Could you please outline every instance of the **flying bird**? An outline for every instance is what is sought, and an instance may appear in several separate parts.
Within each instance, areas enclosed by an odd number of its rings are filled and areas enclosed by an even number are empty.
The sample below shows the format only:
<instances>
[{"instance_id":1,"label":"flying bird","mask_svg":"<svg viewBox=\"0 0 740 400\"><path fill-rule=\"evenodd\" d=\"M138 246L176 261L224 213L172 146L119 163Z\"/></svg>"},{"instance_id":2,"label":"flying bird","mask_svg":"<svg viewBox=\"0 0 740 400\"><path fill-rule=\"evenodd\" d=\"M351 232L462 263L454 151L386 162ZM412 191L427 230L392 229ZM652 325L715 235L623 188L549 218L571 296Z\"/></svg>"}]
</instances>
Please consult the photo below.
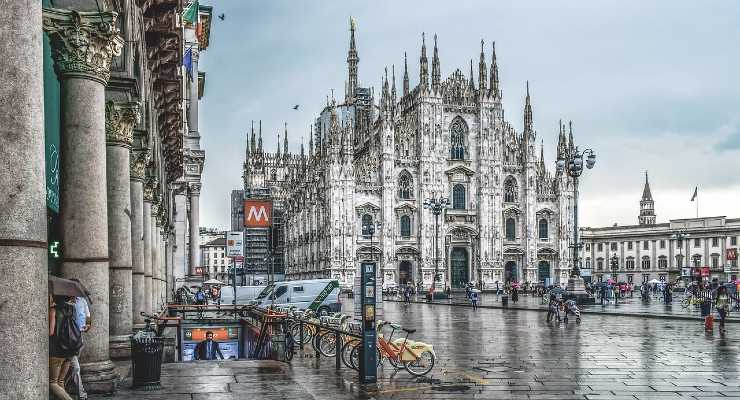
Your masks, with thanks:
<instances>
[{"instance_id":1,"label":"flying bird","mask_svg":"<svg viewBox=\"0 0 740 400\"><path fill-rule=\"evenodd\" d=\"M294 106L293 107L294 110L298 110L299 109L299 105L297 104Z\"/></svg>"},{"instance_id":2,"label":"flying bird","mask_svg":"<svg viewBox=\"0 0 740 400\"><path fill-rule=\"evenodd\" d=\"M223 21L225 20L225 14L221 13L223 14L218 15L218 18Z\"/></svg>"}]
</instances>

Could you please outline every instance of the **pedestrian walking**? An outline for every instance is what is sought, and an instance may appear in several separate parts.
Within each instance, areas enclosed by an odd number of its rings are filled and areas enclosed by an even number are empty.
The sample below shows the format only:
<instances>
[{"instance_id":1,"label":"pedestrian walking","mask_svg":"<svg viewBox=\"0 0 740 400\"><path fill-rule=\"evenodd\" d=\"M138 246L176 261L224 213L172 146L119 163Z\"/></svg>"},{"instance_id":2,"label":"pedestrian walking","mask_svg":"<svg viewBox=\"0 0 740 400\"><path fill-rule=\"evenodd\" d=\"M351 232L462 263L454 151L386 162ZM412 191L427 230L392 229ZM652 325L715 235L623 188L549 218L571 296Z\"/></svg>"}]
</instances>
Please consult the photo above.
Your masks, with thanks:
<instances>
[{"instance_id":1,"label":"pedestrian walking","mask_svg":"<svg viewBox=\"0 0 740 400\"><path fill-rule=\"evenodd\" d=\"M516 304L518 300L519 297L517 288L514 285L511 290L512 302Z\"/></svg>"},{"instance_id":2,"label":"pedestrian walking","mask_svg":"<svg viewBox=\"0 0 740 400\"><path fill-rule=\"evenodd\" d=\"M87 332L91 327L91 316L88 303L83 297L77 297L75 301L75 316L77 324L81 332ZM71 358L70 367L72 371L71 377L78 396L78 400L86 400L88 396L81 379L81 371L78 354L76 354ZM82 344L84 348L84 338L82 338Z\"/></svg>"},{"instance_id":3,"label":"pedestrian walking","mask_svg":"<svg viewBox=\"0 0 740 400\"><path fill-rule=\"evenodd\" d=\"M498 297L501 293L500 292L500 283L497 279L497 281L495 281L495 286L496 284L495 291L496 289L496 294Z\"/></svg>"},{"instance_id":4,"label":"pedestrian walking","mask_svg":"<svg viewBox=\"0 0 740 400\"><path fill-rule=\"evenodd\" d=\"M730 298L727 292L727 288L724 286L718 286L717 292L714 304L718 314L719 326L719 333L725 333L725 321L730 311Z\"/></svg>"},{"instance_id":5,"label":"pedestrian walking","mask_svg":"<svg viewBox=\"0 0 740 400\"><path fill-rule=\"evenodd\" d=\"M473 310L477 310L478 297L478 293L477 290L472 290L470 294L470 299L472 306Z\"/></svg>"},{"instance_id":6,"label":"pedestrian walking","mask_svg":"<svg viewBox=\"0 0 740 400\"><path fill-rule=\"evenodd\" d=\"M75 297L49 296L49 389L52 395L59 399L66 400L72 400L71 396L65 391L65 378L70 368L72 358L77 355L82 345L81 333L77 324L75 313Z\"/></svg>"},{"instance_id":7,"label":"pedestrian walking","mask_svg":"<svg viewBox=\"0 0 740 400\"><path fill-rule=\"evenodd\" d=\"M451 298L451 289L448 285L445 289L445 293L448 299Z\"/></svg>"},{"instance_id":8,"label":"pedestrian walking","mask_svg":"<svg viewBox=\"0 0 740 400\"><path fill-rule=\"evenodd\" d=\"M604 304L605 298L606 296L607 288L605 284L602 284L600 288L600 300L602 307Z\"/></svg>"}]
</instances>

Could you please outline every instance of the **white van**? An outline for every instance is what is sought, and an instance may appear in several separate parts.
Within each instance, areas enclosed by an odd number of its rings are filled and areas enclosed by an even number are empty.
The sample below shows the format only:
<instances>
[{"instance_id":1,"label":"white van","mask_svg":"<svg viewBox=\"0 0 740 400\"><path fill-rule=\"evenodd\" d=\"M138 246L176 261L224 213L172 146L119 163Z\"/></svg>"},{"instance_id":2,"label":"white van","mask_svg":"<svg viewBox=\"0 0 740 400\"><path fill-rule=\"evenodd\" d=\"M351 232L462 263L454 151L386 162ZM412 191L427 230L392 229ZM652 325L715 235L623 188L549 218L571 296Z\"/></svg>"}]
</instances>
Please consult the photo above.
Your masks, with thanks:
<instances>
[{"instance_id":1,"label":"white van","mask_svg":"<svg viewBox=\"0 0 740 400\"><path fill-rule=\"evenodd\" d=\"M266 286L236 286L236 304L247 304L254 299L264 290ZM233 286L222 286L220 291L221 297L221 304L232 304L234 297L234 290Z\"/></svg>"},{"instance_id":2,"label":"white van","mask_svg":"<svg viewBox=\"0 0 740 400\"><path fill-rule=\"evenodd\" d=\"M255 302L261 307L266 307L272 305L287 307L288 306L294 306L302 310L311 309L321 314L341 311L341 303L339 297L339 281L332 279L315 279L313 280L301 280L277 282L272 285L268 285L257 297Z\"/></svg>"}]
</instances>

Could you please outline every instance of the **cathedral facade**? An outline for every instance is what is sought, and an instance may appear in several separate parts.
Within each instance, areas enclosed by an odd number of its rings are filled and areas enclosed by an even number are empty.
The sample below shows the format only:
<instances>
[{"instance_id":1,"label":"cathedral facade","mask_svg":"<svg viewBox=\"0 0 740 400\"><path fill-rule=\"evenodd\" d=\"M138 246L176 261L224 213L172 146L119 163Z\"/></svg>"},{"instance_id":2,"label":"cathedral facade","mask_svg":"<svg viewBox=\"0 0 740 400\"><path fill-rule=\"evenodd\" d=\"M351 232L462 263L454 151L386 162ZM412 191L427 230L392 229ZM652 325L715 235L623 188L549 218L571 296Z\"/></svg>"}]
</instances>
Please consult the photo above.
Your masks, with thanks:
<instances>
[{"instance_id":1,"label":"cathedral facade","mask_svg":"<svg viewBox=\"0 0 740 400\"><path fill-rule=\"evenodd\" d=\"M307 152L301 143L300 155L288 153L287 126L282 147L272 154L263 150L261 126L249 136L243 177L246 191L268 188L277 204L286 210L285 265L287 279L329 277L338 279L345 287L352 287L359 261L377 260L384 285L413 283L427 288L434 283L436 267L443 285L457 287L466 282L481 282L489 288L497 281L566 281L572 262L570 258L573 226L573 185L568 175L551 172L544 162L544 151L534 130L528 84L523 109L523 130L517 131L504 117L495 46L488 65L482 41L476 78L471 61L469 77L458 69L442 81L437 41L435 35L430 66L424 35L422 41L418 83L412 89L405 58L400 94L396 87L395 67L385 73L380 91L360 86L358 79L359 57L352 23L344 101L329 99L313 124ZM572 132L559 123L557 156L562 156L574 148ZM423 206L426 199L447 199L448 205L437 218Z\"/></svg>"}]
</instances>

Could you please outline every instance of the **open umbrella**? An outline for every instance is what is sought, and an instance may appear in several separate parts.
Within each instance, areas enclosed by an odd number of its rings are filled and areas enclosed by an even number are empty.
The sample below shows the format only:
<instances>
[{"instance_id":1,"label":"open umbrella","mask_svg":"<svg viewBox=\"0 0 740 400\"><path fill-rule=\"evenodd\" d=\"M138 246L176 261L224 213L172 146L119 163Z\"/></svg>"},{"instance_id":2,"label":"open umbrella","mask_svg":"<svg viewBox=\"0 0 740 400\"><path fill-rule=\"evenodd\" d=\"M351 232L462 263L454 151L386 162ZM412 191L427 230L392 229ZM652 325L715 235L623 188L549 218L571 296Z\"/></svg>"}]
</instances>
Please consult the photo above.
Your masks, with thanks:
<instances>
[{"instance_id":1,"label":"open umbrella","mask_svg":"<svg viewBox=\"0 0 740 400\"><path fill-rule=\"evenodd\" d=\"M615 283L616 282L612 279L608 279L607 281L608 285L609 283L610 285Z\"/></svg>"},{"instance_id":2,"label":"open umbrella","mask_svg":"<svg viewBox=\"0 0 740 400\"><path fill-rule=\"evenodd\" d=\"M88 291L81 283L73 280L66 279L51 275L48 275L48 287L49 293L56 296L79 297L85 298L88 303L92 304Z\"/></svg>"},{"instance_id":3,"label":"open umbrella","mask_svg":"<svg viewBox=\"0 0 740 400\"><path fill-rule=\"evenodd\" d=\"M653 279L649 281L649 283L653 284L657 284L662 282L656 279Z\"/></svg>"},{"instance_id":4,"label":"open umbrella","mask_svg":"<svg viewBox=\"0 0 740 400\"><path fill-rule=\"evenodd\" d=\"M223 282L220 281L216 279L212 279L205 281L204 284L209 285L223 285Z\"/></svg>"}]
</instances>

